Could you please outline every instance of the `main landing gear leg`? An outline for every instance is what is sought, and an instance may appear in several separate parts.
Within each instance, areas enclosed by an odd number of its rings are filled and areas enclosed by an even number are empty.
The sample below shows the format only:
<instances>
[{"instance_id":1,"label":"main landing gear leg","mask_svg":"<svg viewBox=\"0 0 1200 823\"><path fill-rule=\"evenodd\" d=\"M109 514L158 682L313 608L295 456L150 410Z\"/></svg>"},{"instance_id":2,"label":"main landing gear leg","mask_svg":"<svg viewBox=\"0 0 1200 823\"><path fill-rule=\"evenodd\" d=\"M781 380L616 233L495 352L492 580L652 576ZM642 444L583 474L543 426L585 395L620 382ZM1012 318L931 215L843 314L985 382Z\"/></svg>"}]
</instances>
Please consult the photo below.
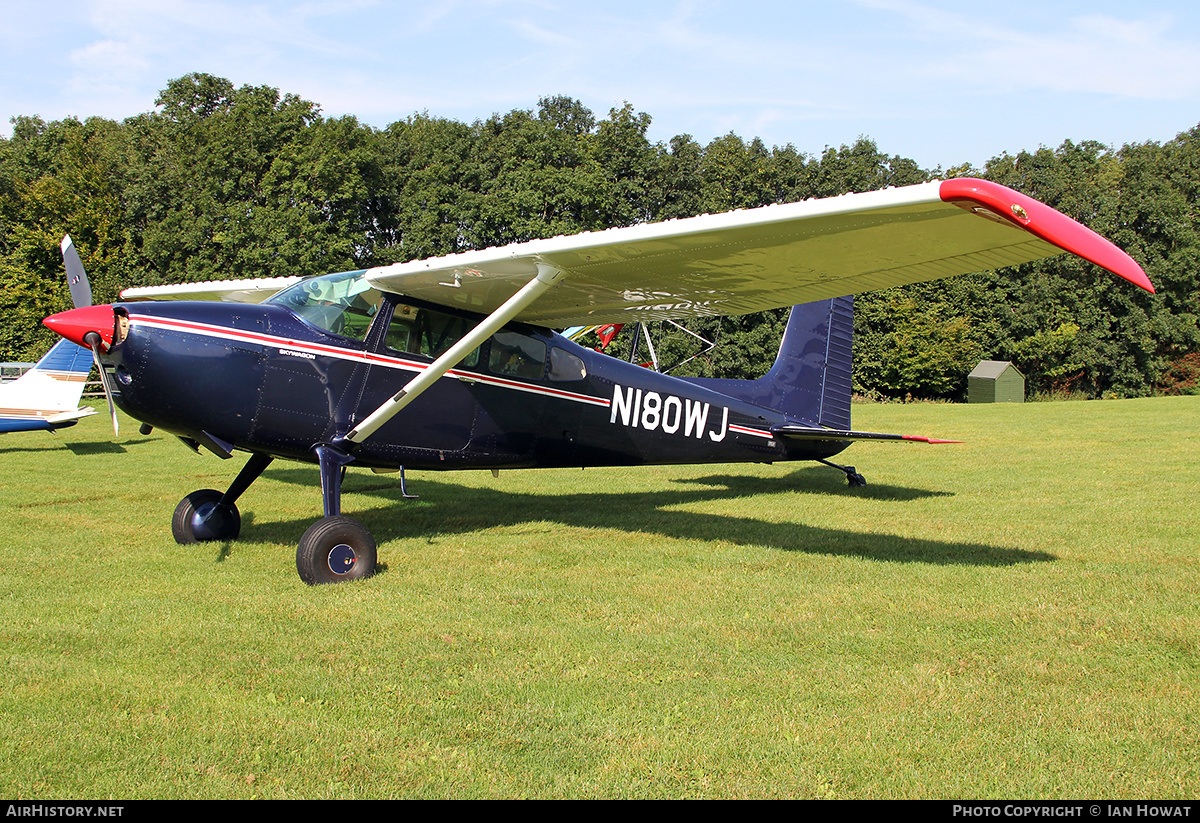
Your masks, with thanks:
<instances>
[{"instance_id":1,"label":"main landing gear leg","mask_svg":"<svg viewBox=\"0 0 1200 823\"><path fill-rule=\"evenodd\" d=\"M269 455L254 453L225 493L210 489L197 490L186 496L177 506L172 519L172 533L178 544L187 544L208 541L224 541L236 539L240 532L240 515L235 502L275 459Z\"/></svg>"},{"instance_id":2,"label":"main landing gear leg","mask_svg":"<svg viewBox=\"0 0 1200 823\"><path fill-rule=\"evenodd\" d=\"M846 475L848 486L853 487L863 487L867 484L865 478L860 474L856 472L855 467L838 465L824 459L818 459L818 462L841 471Z\"/></svg>"},{"instance_id":3,"label":"main landing gear leg","mask_svg":"<svg viewBox=\"0 0 1200 823\"><path fill-rule=\"evenodd\" d=\"M324 443L316 448L320 469L323 505L325 517L311 526L300 540L296 555L297 570L302 580L310 585L338 582L366 578L375 572L377 558L376 545L370 533L357 521L341 515L341 487L345 467L355 459L346 452Z\"/></svg>"}]
</instances>

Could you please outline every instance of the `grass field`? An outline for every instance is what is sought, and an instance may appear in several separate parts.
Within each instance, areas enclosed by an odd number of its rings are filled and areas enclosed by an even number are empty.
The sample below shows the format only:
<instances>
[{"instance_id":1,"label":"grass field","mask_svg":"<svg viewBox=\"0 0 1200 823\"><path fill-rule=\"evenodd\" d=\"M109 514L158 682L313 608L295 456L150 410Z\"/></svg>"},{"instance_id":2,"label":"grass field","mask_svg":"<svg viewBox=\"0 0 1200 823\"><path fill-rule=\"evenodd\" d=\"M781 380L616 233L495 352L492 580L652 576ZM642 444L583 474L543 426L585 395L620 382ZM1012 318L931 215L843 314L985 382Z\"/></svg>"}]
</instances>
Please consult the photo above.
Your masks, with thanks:
<instances>
[{"instance_id":1,"label":"grass field","mask_svg":"<svg viewBox=\"0 0 1200 823\"><path fill-rule=\"evenodd\" d=\"M179 547L170 536L171 511L185 492L227 485L242 462L197 456L165 434L111 436L103 414L59 435L10 435L0 440L0 630L3 634L0 725L0 795L12 798L471 797L1194 798L1200 795L1200 465L1200 397L990 406L910 405L855 406L855 428L962 439L956 446L858 444L843 455L870 483L850 490L839 472L808 464L409 475L417 501L404 501L393 478L350 470L344 510L370 527L380 544L381 574L363 583L308 588L293 566L296 540L321 511L315 468L276 463L242 499L243 537L237 543Z\"/></svg>"}]
</instances>

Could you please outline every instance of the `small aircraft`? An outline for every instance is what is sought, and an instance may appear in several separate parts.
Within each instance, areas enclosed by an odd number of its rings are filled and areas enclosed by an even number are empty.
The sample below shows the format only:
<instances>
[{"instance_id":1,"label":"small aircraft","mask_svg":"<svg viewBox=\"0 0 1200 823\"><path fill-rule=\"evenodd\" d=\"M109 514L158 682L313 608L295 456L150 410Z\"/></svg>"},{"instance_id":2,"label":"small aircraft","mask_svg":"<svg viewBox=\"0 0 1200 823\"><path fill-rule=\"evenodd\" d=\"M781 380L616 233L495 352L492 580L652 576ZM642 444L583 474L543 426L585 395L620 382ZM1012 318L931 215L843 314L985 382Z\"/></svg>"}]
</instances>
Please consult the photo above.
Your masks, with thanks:
<instances>
[{"instance_id":1,"label":"small aircraft","mask_svg":"<svg viewBox=\"0 0 1200 823\"><path fill-rule=\"evenodd\" d=\"M827 462L856 440L946 442L850 429L852 294L880 288L1014 265L1066 252L1075 253L1152 293L1154 287L1136 262L1106 239L1036 200L987 180L953 180L547 239L306 279L229 281L129 289L120 303L76 309L46 318L45 325L97 354L110 400L136 419L225 459L244 451L250 456L227 490L192 491L177 505L171 528L178 543L235 540L241 528L237 500L276 457L318 464L324 513L301 537L296 554L298 575L309 585L364 578L377 567L376 542L363 525L341 513L341 480L349 465L378 471L573 467L814 460L844 471L852 486L864 482L853 468ZM773 369L759 380L676 378L583 347L550 329L745 313L794 305Z\"/></svg>"},{"instance_id":2,"label":"small aircraft","mask_svg":"<svg viewBox=\"0 0 1200 823\"><path fill-rule=\"evenodd\" d=\"M75 425L80 419L95 413L95 409L78 405L93 363L93 353L67 340L59 340L35 365L16 380L0 387L0 434L28 431L53 431ZM65 237L61 247L68 274L68 284L75 308L90 306L92 301L91 291L81 262L70 238Z\"/></svg>"}]
</instances>

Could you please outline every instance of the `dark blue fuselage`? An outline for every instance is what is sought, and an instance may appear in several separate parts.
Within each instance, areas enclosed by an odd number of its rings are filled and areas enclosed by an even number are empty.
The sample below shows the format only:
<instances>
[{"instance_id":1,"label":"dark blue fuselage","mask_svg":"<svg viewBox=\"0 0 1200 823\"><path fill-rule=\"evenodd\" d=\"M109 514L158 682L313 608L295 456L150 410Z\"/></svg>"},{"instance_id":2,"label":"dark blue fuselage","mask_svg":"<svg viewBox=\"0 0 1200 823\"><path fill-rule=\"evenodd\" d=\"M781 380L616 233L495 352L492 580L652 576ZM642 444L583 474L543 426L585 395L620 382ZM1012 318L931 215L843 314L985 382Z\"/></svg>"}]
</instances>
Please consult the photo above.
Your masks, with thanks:
<instances>
[{"instance_id":1,"label":"dark blue fuselage","mask_svg":"<svg viewBox=\"0 0 1200 823\"><path fill-rule=\"evenodd\" d=\"M586 349L546 329L512 325L492 338L352 451L356 465L375 468L451 469L634 465L652 463L762 462L829 457L845 448L844 440L786 443L772 436L771 427L799 421L695 383L668 376ZM397 392L434 358L390 348L384 331L394 299L388 295L388 309L375 317L364 341L346 337L313 326L284 305L210 303L126 303L114 307L129 320L123 339L101 358L115 378L118 405L134 418L197 443L219 442L234 449L312 462L316 445L333 442ZM511 373L500 349L518 339L544 355L540 366L527 358L519 373Z\"/></svg>"}]
</instances>

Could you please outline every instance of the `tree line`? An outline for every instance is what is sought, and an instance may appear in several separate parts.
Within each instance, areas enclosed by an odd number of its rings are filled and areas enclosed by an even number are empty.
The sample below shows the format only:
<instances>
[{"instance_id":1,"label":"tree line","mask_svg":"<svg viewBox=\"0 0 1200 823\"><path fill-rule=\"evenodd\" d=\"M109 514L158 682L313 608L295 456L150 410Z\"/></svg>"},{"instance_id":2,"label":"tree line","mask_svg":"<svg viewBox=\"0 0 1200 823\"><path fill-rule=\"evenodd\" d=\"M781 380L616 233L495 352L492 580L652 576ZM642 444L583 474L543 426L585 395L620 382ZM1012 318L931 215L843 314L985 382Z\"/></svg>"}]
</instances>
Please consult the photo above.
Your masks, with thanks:
<instances>
[{"instance_id":1,"label":"tree line","mask_svg":"<svg viewBox=\"0 0 1200 823\"><path fill-rule=\"evenodd\" d=\"M980 359L1013 360L1034 392L1126 396L1193 391L1200 373L1198 199L1200 184L1200 125L1164 144L1149 142L1113 150L1093 141L998 156L981 168L923 169L910 159L885 155L870 138L811 154L729 134L703 145L687 134L654 144L646 136L651 117L627 104L600 119L579 101L563 96L543 97L535 110L515 110L469 124L419 113L378 130L349 117L324 118L317 104L266 86L243 86L203 73L170 81L152 111L119 122L95 117L47 122L32 115L13 119L13 135L0 141L0 360L35 360L53 340L41 317L69 307L57 244L70 232L88 270L97 301L113 301L122 287L201 280L313 274L372 266L550 236L917 183L963 173L991 179L1042 200L1111 239L1144 265L1159 293L1146 295L1067 255L1009 269L883 291L856 297L855 389L871 396L961 398L967 374ZM676 372L700 376L758 377L772 362L786 315L783 310L693 322L691 329L721 345ZM654 337L664 366L694 353L693 338L664 326Z\"/></svg>"}]
</instances>

